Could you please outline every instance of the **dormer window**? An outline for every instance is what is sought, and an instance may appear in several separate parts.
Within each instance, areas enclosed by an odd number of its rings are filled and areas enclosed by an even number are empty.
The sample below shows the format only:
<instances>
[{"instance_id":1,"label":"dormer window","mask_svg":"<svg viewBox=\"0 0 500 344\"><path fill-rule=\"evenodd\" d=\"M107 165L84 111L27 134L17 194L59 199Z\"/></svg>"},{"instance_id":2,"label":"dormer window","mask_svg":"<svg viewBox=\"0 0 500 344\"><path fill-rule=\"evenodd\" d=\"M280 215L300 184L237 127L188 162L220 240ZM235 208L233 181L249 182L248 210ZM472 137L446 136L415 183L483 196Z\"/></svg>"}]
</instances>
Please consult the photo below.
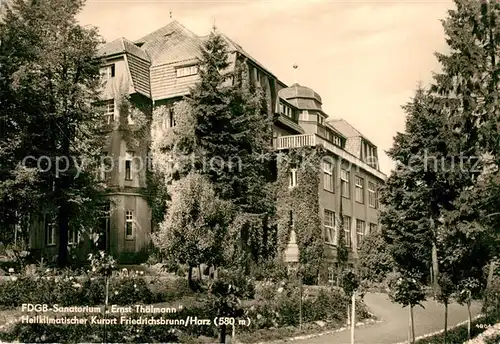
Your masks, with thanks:
<instances>
[{"instance_id":1,"label":"dormer window","mask_svg":"<svg viewBox=\"0 0 500 344\"><path fill-rule=\"evenodd\" d=\"M177 78L188 76L195 75L198 73L198 65L191 65L193 66L189 66L178 68L176 70L176 74Z\"/></svg>"},{"instance_id":2,"label":"dormer window","mask_svg":"<svg viewBox=\"0 0 500 344\"><path fill-rule=\"evenodd\" d=\"M293 113L293 109L282 102L280 102L279 105L279 112L280 114L293 119L294 118Z\"/></svg>"},{"instance_id":3,"label":"dormer window","mask_svg":"<svg viewBox=\"0 0 500 344\"><path fill-rule=\"evenodd\" d=\"M115 76L115 64L111 64L103 67L100 69L100 73L101 77L103 80L107 80Z\"/></svg>"},{"instance_id":4,"label":"dormer window","mask_svg":"<svg viewBox=\"0 0 500 344\"><path fill-rule=\"evenodd\" d=\"M377 168L378 163L377 148L374 146L365 141L364 140L361 149L361 154L362 160L368 164L370 166L374 168Z\"/></svg>"}]
</instances>

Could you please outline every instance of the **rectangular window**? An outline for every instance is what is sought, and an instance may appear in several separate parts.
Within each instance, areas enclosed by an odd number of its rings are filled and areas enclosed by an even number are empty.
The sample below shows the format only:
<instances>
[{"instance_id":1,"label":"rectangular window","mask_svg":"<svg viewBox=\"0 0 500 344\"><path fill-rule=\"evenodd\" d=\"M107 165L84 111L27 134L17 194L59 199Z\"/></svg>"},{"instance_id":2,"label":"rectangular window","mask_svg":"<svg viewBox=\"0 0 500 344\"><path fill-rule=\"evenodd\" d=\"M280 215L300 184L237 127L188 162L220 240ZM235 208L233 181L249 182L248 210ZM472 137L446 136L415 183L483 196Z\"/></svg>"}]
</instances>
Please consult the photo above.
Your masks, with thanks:
<instances>
[{"instance_id":1,"label":"rectangular window","mask_svg":"<svg viewBox=\"0 0 500 344\"><path fill-rule=\"evenodd\" d=\"M106 250L109 248L108 246L110 231L110 226L111 204L107 202L101 209L100 214L98 231L99 235L98 239L97 246L99 250Z\"/></svg>"},{"instance_id":2,"label":"rectangular window","mask_svg":"<svg viewBox=\"0 0 500 344\"><path fill-rule=\"evenodd\" d=\"M370 223L369 226L369 234L374 233L378 232L377 231L377 227L378 228L377 224L373 223Z\"/></svg>"},{"instance_id":3,"label":"rectangular window","mask_svg":"<svg viewBox=\"0 0 500 344\"><path fill-rule=\"evenodd\" d=\"M197 65L193 65L191 66L184 67L178 68L176 70L176 74L177 78L188 76L195 75L198 73L198 67Z\"/></svg>"},{"instance_id":4,"label":"rectangular window","mask_svg":"<svg viewBox=\"0 0 500 344\"><path fill-rule=\"evenodd\" d=\"M126 213L125 231L125 235L127 239L129 239L133 238L134 234L134 220L133 211L131 210L127 210Z\"/></svg>"},{"instance_id":5,"label":"rectangular window","mask_svg":"<svg viewBox=\"0 0 500 344\"><path fill-rule=\"evenodd\" d=\"M79 243L80 239L80 232L74 229L70 229L68 235L68 245L76 245Z\"/></svg>"},{"instance_id":6,"label":"rectangular window","mask_svg":"<svg viewBox=\"0 0 500 344\"><path fill-rule=\"evenodd\" d=\"M364 221L357 219L356 222L356 226L357 242L357 246L359 249L362 240L365 233L365 221Z\"/></svg>"},{"instance_id":7,"label":"rectangular window","mask_svg":"<svg viewBox=\"0 0 500 344\"><path fill-rule=\"evenodd\" d=\"M344 215L343 218L343 222L345 242L347 247L351 247L352 246L351 237L351 217Z\"/></svg>"},{"instance_id":8,"label":"rectangular window","mask_svg":"<svg viewBox=\"0 0 500 344\"><path fill-rule=\"evenodd\" d=\"M323 171L324 189L330 192L334 192L334 181L333 168L333 164L330 162L326 161L322 161L323 167Z\"/></svg>"},{"instance_id":9,"label":"rectangular window","mask_svg":"<svg viewBox=\"0 0 500 344\"><path fill-rule=\"evenodd\" d=\"M335 268L331 266L329 267L328 268L328 283L332 284L335 283Z\"/></svg>"},{"instance_id":10,"label":"rectangular window","mask_svg":"<svg viewBox=\"0 0 500 344\"><path fill-rule=\"evenodd\" d=\"M115 64L110 64L112 65L105 66L101 68L100 69L100 75L103 81L109 80L111 78L115 76Z\"/></svg>"},{"instance_id":11,"label":"rectangular window","mask_svg":"<svg viewBox=\"0 0 500 344\"><path fill-rule=\"evenodd\" d=\"M335 221L335 213L329 210L325 209L324 212L324 220L323 218L325 237L325 242L336 244L337 242L336 234Z\"/></svg>"},{"instance_id":12,"label":"rectangular window","mask_svg":"<svg viewBox=\"0 0 500 344\"><path fill-rule=\"evenodd\" d=\"M341 194L343 197L350 198L350 181L349 183L350 177L350 173L347 171L343 169L341 171Z\"/></svg>"},{"instance_id":13,"label":"rectangular window","mask_svg":"<svg viewBox=\"0 0 500 344\"><path fill-rule=\"evenodd\" d=\"M174 112L173 108L170 108L168 112L168 117L167 124L168 128L171 128L175 126L175 121Z\"/></svg>"},{"instance_id":14,"label":"rectangular window","mask_svg":"<svg viewBox=\"0 0 500 344\"><path fill-rule=\"evenodd\" d=\"M108 180L111 166L111 162L107 152L103 152L103 154L101 157L99 173L99 179L100 181L104 181Z\"/></svg>"},{"instance_id":15,"label":"rectangular window","mask_svg":"<svg viewBox=\"0 0 500 344\"><path fill-rule=\"evenodd\" d=\"M48 246L52 246L56 244L56 240L55 225L54 220L51 216L46 214L44 219L44 223L46 236L46 245Z\"/></svg>"},{"instance_id":16,"label":"rectangular window","mask_svg":"<svg viewBox=\"0 0 500 344\"><path fill-rule=\"evenodd\" d=\"M295 169L291 169L289 173L289 187L292 188L297 186L298 185L297 180L297 170Z\"/></svg>"},{"instance_id":17,"label":"rectangular window","mask_svg":"<svg viewBox=\"0 0 500 344\"><path fill-rule=\"evenodd\" d=\"M163 122L162 125L164 130L175 126L175 120L174 111L173 107L172 107L168 109L168 111L167 115L163 118Z\"/></svg>"},{"instance_id":18,"label":"rectangular window","mask_svg":"<svg viewBox=\"0 0 500 344\"><path fill-rule=\"evenodd\" d=\"M323 169L323 188L328 191L333 192L334 192L335 188L335 180L333 176L333 165L331 162L327 161L322 161Z\"/></svg>"},{"instance_id":19,"label":"rectangular window","mask_svg":"<svg viewBox=\"0 0 500 344\"><path fill-rule=\"evenodd\" d=\"M132 166L134 153L132 152L126 152L125 163L125 180L132 180Z\"/></svg>"},{"instance_id":20,"label":"rectangular window","mask_svg":"<svg viewBox=\"0 0 500 344\"><path fill-rule=\"evenodd\" d=\"M376 184L372 182L368 182L368 188L369 202L369 206L376 209L378 208L378 194Z\"/></svg>"},{"instance_id":21,"label":"rectangular window","mask_svg":"<svg viewBox=\"0 0 500 344\"><path fill-rule=\"evenodd\" d=\"M111 124L115 119L115 106L114 99L109 100L105 101L104 106L105 107L104 112L105 119L107 124Z\"/></svg>"},{"instance_id":22,"label":"rectangular window","mask_svg":"<svg viewBox=\"0 0 500 344\"><path fill-rule=\"evenodd\" d=\"M364 203L364 179L358 176L355 176L355 188L356 186L355 193L355 198L356 202L363 203Z\"/></svg>"},{"instance_id":23,"label":"rectangular window","mask_svg":"<svg viewBox=\"0 0 500 344\"><path fill-rule=\"evenodd\" d=\"M362 160L364 161L370 166L374 168L377 168L378 162L377 152L377 148L366 142L363 142L362 149L361 154L362 152Z\"/></svg>"}]
</instances>

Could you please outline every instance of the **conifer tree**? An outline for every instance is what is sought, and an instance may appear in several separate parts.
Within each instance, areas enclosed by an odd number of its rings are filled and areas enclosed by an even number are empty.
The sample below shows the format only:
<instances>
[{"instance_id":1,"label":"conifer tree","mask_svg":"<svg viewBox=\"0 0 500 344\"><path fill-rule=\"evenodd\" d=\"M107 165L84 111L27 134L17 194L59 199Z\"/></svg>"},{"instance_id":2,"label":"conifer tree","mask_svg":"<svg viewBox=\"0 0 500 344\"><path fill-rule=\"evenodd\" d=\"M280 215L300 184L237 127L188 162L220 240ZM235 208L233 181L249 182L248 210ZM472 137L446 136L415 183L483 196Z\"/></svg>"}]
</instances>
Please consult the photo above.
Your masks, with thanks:
<instances>
[{"instance_id":1,"label":"conifer tree","mask_svg":"<svg viewBox=\"0 0 500 344\"><path fill-rule=\"evenodd\" d=\"M272 131L272 114L265 112L266 105L261 87L253 82L248 69L248 62L243 58L238 58L233 73L229 69L227 45L223 37L214 29L202 50L202 61L200 67L200 81L192 90L187 100L191 114L192 122L195 123L194 138L192 145L196 149L195 170L210 179L218 196L222 199L230 201L237 207L238 211L233 226L233 231L239 233L238 243L242 254L246 254L256 262L271 250L266 242L270 236L270 221L274 205L267 161L271 153Z\"/></svg>"},{"instance_id":2,"label":"conifer tree","mask_svg":"<svg viewBox=\"0 0 500 344\"><path fill-rule=\"evenodd\" d=\"M388 151L389 156L398 163L396 170L391 173L381 193L381 202L384 206L381 216L381 222L383 226L383 234L395 263L399 270L408 271L416 271L424 278L428 277L431 265L435 278L438 274L438 267L437 246L438 230L441 226L443 209L451 209L454 199L458 196L453 184L453 179L449 179L451 161L447 155L448 151L449 133L446 121L439 113L433 110L431 96L424 90L418 87L414 99L403 107L407 115L405 132L396 134L393 147ZM434 277L435 288L437 281Z\"/></svg>"},{"instance_id":3,"label":"conifer tree","mask_svg":"<svg viewBox=\"0 0 500 344\"><path fill-rule=\"evenodd\" d=\"M481 282L483 278L481 271L488 259L492 259L498 249L498 240L492 216L494 212L489 194L495 190L495 179L484 175L485 169L497 170L500 165L500 142L498 133L500 128L500 110L498 77L500 70L500 37L499 28L500 2L487 0L475 1L455 0L455 9L451 10L443 24L450 52L446 54L436 53L443 71L436 75L433 87L437 108L449 121L453 136L452 155L467 157L464 169L468 172L460 174L462 186L461 195L456 200L455 209L447 213L448 230L441 241L447 245L445 264L453 271L447 274L453 282L460 285L471 279ZM498 209L499 204L497 199L493 208ZM492 163L487 161L486 157L491 157ZM464 246L472 246L464 252Z\"/></svg>"}]
</instances>

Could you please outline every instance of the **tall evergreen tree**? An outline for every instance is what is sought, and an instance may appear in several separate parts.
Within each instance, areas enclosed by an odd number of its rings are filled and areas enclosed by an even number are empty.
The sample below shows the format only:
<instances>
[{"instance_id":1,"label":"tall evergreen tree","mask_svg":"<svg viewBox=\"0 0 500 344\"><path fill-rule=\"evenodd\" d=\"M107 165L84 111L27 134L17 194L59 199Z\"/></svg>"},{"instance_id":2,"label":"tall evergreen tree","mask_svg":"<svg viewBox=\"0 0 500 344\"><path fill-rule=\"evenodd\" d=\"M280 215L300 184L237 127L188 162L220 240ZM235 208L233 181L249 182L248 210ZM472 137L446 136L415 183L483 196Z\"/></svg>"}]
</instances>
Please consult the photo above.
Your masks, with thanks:
<instances>
[{"instance_id":1,"label":"tall evergreen tree","mask_svg":"<svg viewBox=\"0 0 500 344\"><path fill-rule=\"evenodd\" d=\"M241 253L256 261L265 256L271 251L268 242L272 237L270 221L274 205L267 161L272 151L272 114L267 113L262 89L250 76L247 60L238 57L234 71L230 71L229 56L226 43L223 37L214 29L202 50L200 69L200 81L192 90L187 100L190 122L194 124L194 132L183 131L173 140L180 139L184 142L179 148L195 155L195 172L206 175L213 184L218 197L232 202L238 210L233 226L234 232L238 233L238 245ZM185 134L194 136L191 141Z\"/></svg>"},{"instance_id":2,"label":"tall evergreen tree","mask_svg":"<svg viewBox=\"0 0 500 344\"><path fill-rule=\"evenodd\" d=\"M96 161L101 143L99 112L92 108L92 103L97 101L100 84L99 75L99 61L95 58L97 47L101 42L95 29L83 27L77 23L76 16L83 7L84 0L55 0L51 1L13 0L5 10L3 21L0 25L1 57L0 85L2 94L1 114L2 128L1 148L2 160L8 161L0 181L2 208L6 210L18 205L21 212L26 214L41 211L41 204L56 208L59 241L58 263L62 266L68 263L68 236L70 228L80 230L84 223L97 216L89 216L100 197L99 184L95 183L91 170L97 166ZM24 157L33 156L24 164L28 169L22 167Z\"/></svg>"},{"instance_id":3,"label":"tall evergreen tree","mask_svg":"<svg viewBox=\"0 0 500 344\"><path fill-rule=\"evenodd\" d=\"M431 266L435 276L439 275L437 249L438 229L442 227L443 210L451 209L457 194L454 182L451 158L448 156L450 136L446 119L433 109L431 96L424 90L419 87L413 100L403 107L407 115L405 132L396 134L393 147L387 152L391 158L398 162L398 167L391 173L381 193L381 199L384 209L381 213L381 221L384 227L383 233L398 269L404 271L418 271L423 278L428 277Z\"/></svg>"},{"instance_id":4,"label":"tall evergreen tree","mask_svg":"<svg viewBox=\"0 0 500 344\"><path fill-rule=\"evenodd\" d=\"M453 249L447 253L447 264L456 268L451 278L466 281L472 278L481 280L480 268L498 252L498 237L493 214L500 204L495 196L495 177L480 175L486 168L498 171L500 164L500 106L499 97L500 47L500 2L484 0L477 1L455 0L455 9L451 10L443 24L450 52L446 54L436 54L443 70L436 75L433 89L439 111L449 118L454 135L452 149L455 156L474 157L475 165L469 165L461 196L457 198L455 210L447 214L450 229L442 241L455 244ZM462 253L457 245L464 245L465 241L472 245L472 249ZM460 269L465 269L466 275L459 273ZM491 162L486 161L485 157L493 157ZM488 249L486 243L490 244Z\"/></svg>"}]
</instances>

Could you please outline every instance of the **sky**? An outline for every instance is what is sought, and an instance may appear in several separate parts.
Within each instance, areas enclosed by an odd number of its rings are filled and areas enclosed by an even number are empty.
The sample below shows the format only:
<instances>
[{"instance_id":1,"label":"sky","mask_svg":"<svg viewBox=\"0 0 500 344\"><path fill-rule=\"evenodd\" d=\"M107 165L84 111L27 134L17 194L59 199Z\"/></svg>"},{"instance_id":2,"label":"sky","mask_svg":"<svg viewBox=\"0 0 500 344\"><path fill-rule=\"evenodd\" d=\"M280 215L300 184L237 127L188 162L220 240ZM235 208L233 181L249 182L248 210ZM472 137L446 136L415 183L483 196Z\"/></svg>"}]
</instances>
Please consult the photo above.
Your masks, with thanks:
<instances>
[{"instance_id":1,"label":"sky","mask_svg":"<svg viewBox=\"0 0 500 344\"><path fill-rule=\"evenodd\" d=\"M445 38L440 20L445 18L448 10L453 8L453 1L423 0L374 1L296 0L210 1L88 0L79 18L80 22L98 27L101 35L107 42L123 36L133 41L169 23L170 16L195 33L201 35L208 34L214 24L221 31L238 43L251 55L281 80L290 86L295 82L313 89L323 98L323 109L330 118L344 118L379 148L380 169L387 175L395 165L384 152L391 147L396 133L404 130L405 116L401 106L410 101L419 82L426 86L432 79L432 72L439 72L439 66L433 52L446 52ZM297 73L293 68L294 63L298 65Z\"/></svg>"}]
</instances>

